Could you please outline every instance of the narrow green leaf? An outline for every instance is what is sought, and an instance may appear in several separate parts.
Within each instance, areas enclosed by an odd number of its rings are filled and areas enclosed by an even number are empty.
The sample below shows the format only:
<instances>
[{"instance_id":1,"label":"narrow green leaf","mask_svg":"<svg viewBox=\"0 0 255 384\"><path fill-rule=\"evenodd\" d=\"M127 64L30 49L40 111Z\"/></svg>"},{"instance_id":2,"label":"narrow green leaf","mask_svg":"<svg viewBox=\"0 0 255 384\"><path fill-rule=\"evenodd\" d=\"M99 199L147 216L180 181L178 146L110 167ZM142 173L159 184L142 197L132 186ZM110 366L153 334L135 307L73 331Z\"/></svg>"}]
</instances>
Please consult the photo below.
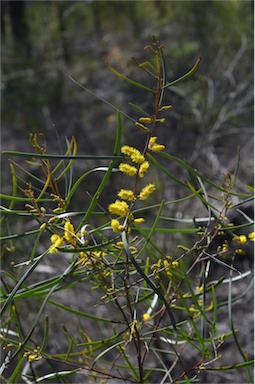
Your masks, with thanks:
<instances>
[{"instance_id":1,"label":"narrow green leaf","mask_svg":"<svg viewBox=\"0 0 255 384\"><path fill-rule=\"evenodd\" d=\"M97 159L100 160L119 159L123 159L123 156L107 155L65 155L45 154L47 155L41 154L37 154L29 152L8 151L3 151L2 154L6 155L10 155L18 157L33 158L51 159L55 159L72 160L70 159L79 160L93 160Z\"/></svg>"},{"instance_id":2,"label":"narrow green leaf","mask_svg":"<svg viewBox=\"0 0 255 384\"><path fill-rule=\"evenodd\" d=\"M142 115L141 116L151 117L151 115L135 104L131 102L127 103Z\"/></svg>"},{"instance_id":3,"label":"narrow green leaf","mask_svg":"<svg viewBox=\"0 0 255 384\"><path fill-rule=\"evenodd\" d=\"M47 380L58 379L62 377L66 377L70 375L74 374L82 370L80 369L82 368L78 368L71 371L61 371L53 373L47 374L36 379L34 382L35 383L45 382L45 380Z\"/></svg>"},{"instance_id":4,"label":"narrow green leaf","mask_svg":"<svg viewBox=\"0 0 255 384\"><path fill-rule=\"evenodd\" d=\"M82 317L88 318L93 320L105 323L119 323L121 322L105 318L101 318L82 311L76 310L68 306L58 303L57 302L50 299L49 301L47 302L57 307L66 311Z\"/></svg>"},{"instance_id":5,"label":"narrow green leaf","mask_svg":"<svg viewBox=\"0 0 255 384\"><path fill-rule=\"evenodd\" d=\"M37 266L43 258L48 252L48 250L47 250L37 258L37 260L33 262L31 266L29 268L20 279L9 295L7 299L3 305L0 312L1 316L2 316L9 305L12 301L15 295L27 278Z\"/></svg>"},{"instance_id":6,"label":"narrow green leaf","mask_svg":"<svg viewBox=\"0 0 255 384\"><path fill-rule=\"evenodd\" d=\"M187 187L187 185L173 174L170 172L163 166L150 154L147 155L147 156L150 161L159 169L163 172L173 180L175 181L182 186Z\"/></svg>"},{"instance_id":7,"label":"narrow green leaf","mask_svg":"<svg viewBox=\"0 0 255 384\"><path fill-rule=\"evenodd\" d=\"M91 94L98 99L102 101L107 105L114 109L117 113L119 111L122 115L126 117L130 120L134 122L136 121L131 117L123 112L122 112L120 108L114 105L107 100L101 97L94 92L89 89L86 87L82 85L74 79L73 79L71 75L69 75L69 78L76 84L81 88Z\"/></svg>"},{"instance_id":8,"label":"narrow green leaf","mask_svg":"<svg viewBox=\"0 0 255 384\"><path fill-rule=\"evenodd\" d=\"M191 69L185 74L179 78L169 83L164 86L163 85L163 89L169 88L171 86L175 85L184 80L185 80L191 76L195 73L201 61L201 58L199 58Z\"/></svg>"},{"instance_id":9,"label":"narrow green leaf","mask_svg":"<svg viewBox=\"0 0 255 384\"><path fill-rule=\"evenodd\" d=\"M137 87L153 93L156 91L144 85L133 80L128 78L120 73L111 66L110 64L106 63L107 67L117 76L123 80Z\"/></svg>"}]
</instances>

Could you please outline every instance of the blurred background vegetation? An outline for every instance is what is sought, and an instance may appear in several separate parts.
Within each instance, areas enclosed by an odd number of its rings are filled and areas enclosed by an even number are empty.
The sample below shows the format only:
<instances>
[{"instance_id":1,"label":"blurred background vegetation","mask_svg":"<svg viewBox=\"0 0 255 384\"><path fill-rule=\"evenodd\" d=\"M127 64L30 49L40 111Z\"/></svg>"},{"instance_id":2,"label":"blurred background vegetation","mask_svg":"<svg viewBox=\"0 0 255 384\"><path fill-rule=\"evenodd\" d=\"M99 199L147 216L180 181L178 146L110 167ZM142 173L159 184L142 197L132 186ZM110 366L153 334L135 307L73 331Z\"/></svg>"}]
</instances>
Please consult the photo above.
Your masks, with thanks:
<instances>
[{"instance_id":1,"label":"blurred background vegetation","mask_svg":"<svg viewBox=\"0 0 255 384\"><path fill-rule=\"evenodd\" d=\"M126 75L141 80L141 73L132 60L133 56L143 61L148 55L142 48L150 42L150 36L155 33L164 45L168 79L173 80L191 68L199 56L202 60L199 70L190 80L170 89L166 98L174 107L169 116L169 122L160 133L170 153L182 157L201 170L208 171L208 176L221 178L226 169L233 171L236 163L237 147L241 149L241 170L239 177L246 182L252 182L253 151L253 1L154 1L2 1L1 23L2 33L2 145L4 149L27 150L29 132L43 132L47 138L49 151L59 152L58 134L61 138L75 136L79 143L79 154L111 152L115 133L114 111L97 99L84 91L71 81L69 75L102 97L108 100L136 119L137 113L129 107L128 102L139 102L142 107L150 111L154 99L144 98L144 94L115 78L104 64L106 60ZM126 121L124 135L137 143L139 136L131 121Z\"/></svg>"},{"instance_id":2,"label":"blurred background vegetation","mask_svg":"<svg viewBox=\"0 0 255 384\"><path fill-rule=\"evenodd\" d=\"M75 137L78 143L78 154L112 154L116 128L115 111L72 81L71 77L136 120L140 116L129 103L135 103L149 112L153 111L153 98L115 77L104 63L108 62L125 75L143 83L148 80L137 67L132 57L144 62L150 55L142 49L150 43L150 36L155 33L165 47L165 57L168 81L173 80L187 72L201 56L201 63L196 74L176 87L172 87L167 91L165 104L169 103L173 106L166 123L158 132L159 142L166 145L168 153L184 159L210 179L217 182L224 179L227 171L234 172L237 163L238 149L240 149L240 165L236 184L239 192L247 192L245 184L253 184L253 43L253 1L98 1L5 1L1 0L1 11L2 119L2 150L33 151L28 141L29 133L43 133L47 141L47 152L58 154L66 151L65 138ZM129 119L124 119L123 143L138 146L143 136ZM183 195L177 185L164 184L164 179L159 179L160 198L173 199ZM1 162L2 173L1 178L3 193L11 193L11 179L8 161L6 155ZM73 202L73 209L84 207L84 190L93 194L98 182L97 175ZM11 233L37 228L37 222L18 223L15 216L15 222L9 219ZM99 165L96 161L88 164L76 161L74 176ZM251 338L245 331L242 340L248 351ZM117 189L113 186L106 198L111 201ZM173 212L178 218L185 217L185 205L180 212ZM252 328L252 308L246 330ZM17 254L21 251L30 244L20 243ZM239 308L239 319L242 324L243 306ZM232 352L229 348L227 359L231 360ZM188 206L188 214L197 208ZM171 173L179 172L174 164ZM10 262L9 256L5 254L5 261Z\"/></svg>"}]
</instances>

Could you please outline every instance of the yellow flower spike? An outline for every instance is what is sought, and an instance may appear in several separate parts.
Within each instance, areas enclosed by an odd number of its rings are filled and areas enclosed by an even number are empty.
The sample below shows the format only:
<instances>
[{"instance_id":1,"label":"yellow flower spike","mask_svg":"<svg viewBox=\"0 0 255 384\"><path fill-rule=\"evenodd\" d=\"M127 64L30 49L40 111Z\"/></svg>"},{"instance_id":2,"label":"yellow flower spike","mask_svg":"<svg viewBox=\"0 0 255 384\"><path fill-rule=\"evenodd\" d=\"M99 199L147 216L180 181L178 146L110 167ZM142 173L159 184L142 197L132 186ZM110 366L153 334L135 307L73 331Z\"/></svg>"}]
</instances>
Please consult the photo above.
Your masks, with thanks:
<instances>
[{"instance_id":1,"label":"yellow flower spike","mask_svg":"<svg viewBox=\"0 0 255 384\"><path fill-rule=\"evenodd\" d=\"M142 163L139 169L139 177L143 178L148 169L150 165L148 161L146 161Z\"/></svg>"},{"instance_id":2,"label":"yellow flower spike","mask_svg":"<svg viewBox=\"0 0 255 384\"><path fill-rule=\"evenodd\" d=\"M75 234L75 230L73 225L70 221L66 221L64 225L64 239L68 242L73 244L74 240L75 240L74 238Z\"/></svg>"},{"instance_id":3,"label":"yellow flower spike","mask_svg":"<svg viewBox=\"0 0 255 384\"><path fill-rule=\"evenodd\" d=\"M254 242L254 232L251 232L251 234L250 232L248 236L251 241Z\"/></svg>"},{"instance_id":4,"label":"yellow flower spike","mask_svg":"<svg viewBox=\"0 0 255 384\"><path fill-rule=\"evenodd\" d=\"M247 241L247 237L245 235L242 235L232 238L232 240L238 242L239 245L242 245L246 243Z\"/></svg>"},{"instance_id":5,"label":"yellow flower spike","mask_svg":"<svg viewBox=\"0 0 255 384\"><path fill-rule=\"evenodd\" d=\"M244 255L247 253L243 250L241 249L237 249L236 248L235 253L240 255Z\"/></svg>"},{"instance_id":6,"label":"yellow flower spike","mask_svg":"<svg viewBox=\"0 0 255 384\"><path fill-rule=\"evenodd\" d=\"M202 285L200 286L196 286L196 291L201 292L203 292L204 286Z\"/></svg>"},{"instance_id":7,"label":"yellow flower spike","mask_svg":"<svg viewBox=\"0 0 255 384\"><path fill-rule=\"evenodd\" d=\"M145 322L149 320L150 319L150 315L148 313L144 313L143 316L143 321Z\"/></svg>"},{"instance_id":8,"label":"yellow flower spike","mask_svg":"<svg viewBox=\"0 0 255 384\"><path fill-rule=\"evenodd\" d=\"M141 191L138 197L139 197L140 200L144 200L148 198L156 189L155 184L151 183L147 185L141 190Z\"/></svg>"},{"instance_id":9,"label":"yellow flower spike","mask_svg":"<svg viewBox=\"0 0 255 384\"><path fill-rule=\"evenodd\" d=\"M40 353L40 347L38 347L32 352L26 352L24 353L24 357L27 358L28 362L38 361L38 360L42 359L42 357Z\"/></svg>"},{"instance_id":10,"label":"yellow flower spike","mask_svg":"<svg viewBox=\"0 0 255 384\"><path fill-rule=\"evenodd\" d=\"M138 218L134 219L134 221L135 224L140 224L144 223L145 219L143 218Z\"/></svg>"},{"instance_id":11,"label":"yellow flower spike","mask_svg":"<svg viewBox=\"0 0 255 384\"><path fill-rule=\"evenodd\" d=\"M199 312L197 308L194 306L194 305L193 303L189 309L190 312L195 313Z\"/></svg>"},{"instance_id":12,"label":"yellow flower spike","mask_svg":"<svg viewBox=\"0 0 255 384\"><path fill-rule=\"evenodd\" d=\"M46 228L47 224L48 223L43 223L39 228L40 230L44 230Z\"/></svg>"},{"instance_id":13,"label":"yellow flower spike","mask_svg":"<svg viewBox=\"0 0 255 384\"><path fill-rule=\"evenodd\" d=\"M135 176L137 172L137 168L133 166L131 166L128 164L124 163L120 163L119 166L119 170L124 173L130 176Z\"/></svg>"},{"instance_id":14,"label":"yellow flower spike","mask_svg":"<svg viewBox=\"0 0 255 384\"><path fill-rule=\"evenodd\" d=\"M144 124L148 123L148 124L153 122L153 119L149 117L140 117L139 120L140 123L146 123Z\"/></svg>"},{"instance_id":15,"label":"yellow flower spike","mask_svg":"<svg viewBox=\"0 0 255 384\"><path fill-rule=\"evenodd\" d=\"M135 126L139 128L143 131L147 133L150 133L150 130L144 125L138 122L137 123L136 121Z\"/></svg>"},{"instance_id":16,"label":"yellow flower spike","mask_svg":"<svg viewBox=\"0 0 255 384\"><path fill-rule=\"evenodd\" d=\"M130 246L129 249L132 255L133 254L134 254L138 252L137 248L133 246Z\"/></svg>"},{"instance_id":17,"label":"yellow flower spike","mask_svg":"<svg viewBox=\"0 0 255 384\"><path fill-rule=\"evenodd\" d=\"M149 141L148 149L149 148L150 150L152 146L156 143L157 137L156 136L152 136Z\"/></svg>"},{"instance_id":18,"label":"yellow flower spike","mask_svg":"<svg viewBox=\"0 0 255 384\"><path fill-rule=\"evenodd\" d=\"M114 232L122 232L124 228L119 222L119 221L115 219L111 221L111 226Z\"/></svg>"},{"instance_id":19,"label":"yellow flower spike","mask_svg":"<svg viewBox=\"0 0 255 384\"><path fill-rule=\"evenodd\" d=\"M122 147L121 150L122 153L128 155L131 159L134 162L139 164L144 162L145 160L144 156L143 156L139 150L133 147L126 145Z\"/></svg>"},{"instance_id":20,"label":"yellow flower spike","mask_svg":"<svg viewBox=\"0 0 255 384\"><path fill-rule=\"evenodd\" d=\"M176 246L178 247L176 248L178 248L187 252L191 250L187 247L180 244Z\"/></svg>"},{"instance_id":21,"label":"yellow flower spike","mask_svg":"<svg viewBox=\"0 0 255 384\"><path fill-rule=\"evenodd\" d=\"M222 246L222 250L223 252L227 252L229 249L229 245L227 241L226 240Z\"/></svg>"},{"instance_id":22,"label":"yellow flower spike","mask_svg":"<svg viewBox=\"0 0 255 384\"><path fill-rule=\"evenodd\" d=\"M172 265L174 268L178 268L179 264L177 261L173 261L172 264Z\"/></svg>"},{"instance_id":23,"label":"yellow flower spike","mask_svg":"<svg viewBox=\"0 0 255 384\"><path fill-rule=\"evenodd\" d=\"M134 194L132 190L128 190L122 189L118 192L118 195L121 199L130 201L134 201L135 199L135 198Z\"/></svg>"},{"instance_id":24,"label":"yellow flower spike","mask_svg":"<svg viewBox=\"0 0 255 384\"><path fill-rule=\"evenodd\" d=\"M56 253L58 252L58 248L62 245L63 245L64 241L63 237L60 236L56 234L54 234L51 236L51 240L52 244L49 249L49 253L51 254Z\"/></svg>"},{"instance_id":25,"label":"yellow flower spike","mask_svg":"<svg viewBox=\"0 0 255 384\"><path fill-rule=\"evenodd\" d=\"M49 223L52 223L58 219L58 217L56 216L54 216L49 219Z\"/></svg>"},{"instance_id":26,"label":"yellow flower spike","mask_svg":"<svg viewBox=\"0 0 255 384\"><path fill-rule=\"evenodd\" d=\"M25 204L25 207L30 210L32 209L33 211L34 208L35 207L29 204Z\"/></svg>"},{"instance_id":27,"label":"yellow flower spike","mask_svg":"<svg viewBox=\"0 0 255 384\"><path fill-rule=\"evenodd\" d=\"M127 203L123 201L116 200L114 203L109 204L108 208L109 212L120 216L127 216L129 208Z\"/></svg>"},{"instance_id":28,"label":"yellow flower spike","mask_svg":"<svg viewBox=\"0 0 255 384\"><path fill-rule=\"evenodd\" d=\"M152 149L153 152L159 152L164 150L165 148L165 146L164 145L156 144L155 144Z\"/></svg>"},{"instance_id":29,"label":"yellow flower spike","mask_svg":"<svg viewBox=\"0 0 255 384\"><path fill-rule=\"evenodd\" d=\"M155 120L160 123L165 123L166 121L166 119L165 118L162 118Z\"/></svg>"},{"instance_id":30,"label":"yellow flower spike","mask_svg":"<svg viewBox=\"0 0 255 384\"><path fill-rule=\"evenodd\" d=\"M157 152L161 151L165 149L165 146L160 144L158 144L156 143L157 137L153 136L152 136L149 141L149 145L148 146L149 150L152 150L153 152Z\"/></svg>"},{"instance_id":31,"label":"yellow flower spike","mask_svg":"<svg viewBox=\"0 0 255 384\"><path fill-rule=\"evenodd\" d=\"M172 105L165 105L167 106L163 106L158 110L161 111L168 110L172 109Z\"/></svg>"},{"instance_id":32,"label":"yellow flower spike","mask_svg":"<svg viewBox=\"0 0 255 384\"><path fill-rule=\"evenodd\" d=\"M62 211L62 208L56 207L58 208L53 209L53 212L56 213Z\"/></svg>"},{"instance_id":33,"label":"yellow flower spike","mask_svg":"<svg viewBox=\"0 0 255 384\"><path fill-rule=\"evenodd\" d=\"M133 243L137 241L139 238L139 236L134 236L134 238L132 238L129 242L129 243Z\"/></svg>"},{"instance_id":34,"label":"yellow flower spike","mask_svg":"<svg viewBox=\"0 0 255 384\"><path fill-rule=\"evenodd\" d=\"M214 305L212 301L210 303L205 309L206 312L212 310L214 307Z\"/></svg>"},{"instance_id":35,"label":"yellow flower spike","mask_svg":"<svg viewBox=\"0 0 255 384\"><path fill-rule=\"evenodd\" d=\"M55 234L53 234L50 239L52 240L50 241L54 244L59 238L61 238L59 235Z\"/></svg>"}]
</instances>

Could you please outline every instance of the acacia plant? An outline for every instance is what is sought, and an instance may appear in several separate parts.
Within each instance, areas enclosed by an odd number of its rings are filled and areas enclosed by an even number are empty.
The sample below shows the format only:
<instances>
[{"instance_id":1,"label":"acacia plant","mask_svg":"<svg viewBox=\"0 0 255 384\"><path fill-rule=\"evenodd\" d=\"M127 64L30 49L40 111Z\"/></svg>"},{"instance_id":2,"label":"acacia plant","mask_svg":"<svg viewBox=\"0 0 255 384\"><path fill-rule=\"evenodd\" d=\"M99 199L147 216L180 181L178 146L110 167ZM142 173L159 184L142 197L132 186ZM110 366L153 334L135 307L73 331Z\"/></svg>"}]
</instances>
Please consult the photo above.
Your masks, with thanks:
<instances>
[{"instance_id":1,"label":"acacia plant","mask_svg":"<svg viewBox=\"0 0 255 384\"><path fill-rule=\"evenodd\" d=\"M165 94L171 87L188 78L197 70L200 60L183 76L171 82L167 81L166 66L163 54L163 45L153 36L152 44L146 47L149 57L148 61L136 64L153 83L151 87L128 78L108 64L110 71L154 100L154 106L150 111L130 102L135 114L130 116L107 102L116 112L116 137L113 152L109 155L96 156L92 154L77 155L77 143L74 137L67 141L67 153L58 155L48 154L44 135L34 134L29 137L34 153L5 151L10 157L13 195L2 195L2 223L7 232L2 237L5 268L2 273L1 304L2 326L1 330L2 356L1 376L7 383L71 382L90 383L179 383L202 382L205 373L215 372L220 375L242 369L248 380L252 380L250 369L252 360L242 349L234 323L232 305L241 300L251 285L251 271L239 271L234 263L251 250L254 236L251 219L243 213L246 222L237 226L230 222L234 212L252 198L251 187L242 193L235 190L235 173L228 173L218 185L171 152L157 137L164 127L173 106L164 104ZM96 174L102 174L101 180L93 194L87 194L88 206L83 210L73 210L75 199L85 180ZM132 123L139 133L139 149L123 141L124 118ZM61 351L53 351L51 345L54 338L53 326L61 329L66 340ZM19 223L31 218L35 226L33 230L13 233L14 224L8 225L14 217ZM6 261L20 244L20 239L27 239L25 253L10 265ZM168 182L178 186L180 199L167 200L163 194ZM193 208L181 218L170 216L176 206L188 201ZM233 360L227 364L224 359L224 346L226 341L232 342ZM87 167L76 179L72 177L76 162L81 162ZM229 324L227 332L219 326L218 313L225 309L225 322ZM232 285L243 282L248 289L233 295ZM91 158L107 162L105 166L89 168ZM35 272L43 266L53 265L50 275ZM78 324L76 335L67 331L71 323ZM28 314L26 305L32 299L34 304L34 312ZM65 324L58 324L58 311L64 312ZM77 302L63 300L77 296L82 305L76 307ZM114 197L112 201L106 201L107 192ZM177 167L181 173L172 173ZM233 204L233 195L239 203ZM13 161L13 157L18 157L20 162Z\"/></svg>"}]
</instances>

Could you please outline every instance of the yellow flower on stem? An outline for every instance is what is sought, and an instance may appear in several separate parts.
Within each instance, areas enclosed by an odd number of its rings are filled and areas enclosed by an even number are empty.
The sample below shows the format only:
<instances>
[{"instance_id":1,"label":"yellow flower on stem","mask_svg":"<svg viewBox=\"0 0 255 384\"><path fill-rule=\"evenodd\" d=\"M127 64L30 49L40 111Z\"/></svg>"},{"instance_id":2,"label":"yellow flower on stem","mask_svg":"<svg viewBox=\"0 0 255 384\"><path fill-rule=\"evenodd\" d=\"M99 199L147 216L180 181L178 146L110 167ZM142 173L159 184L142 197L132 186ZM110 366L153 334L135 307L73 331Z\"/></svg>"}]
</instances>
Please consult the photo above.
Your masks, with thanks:
<instances>
[{"instance_id":1,"label":"yellow flower on stem","mask_svg":"<svg viewBox=\"0 0 255 384\"><path fill-rule=\"evenodd\" d=\"M143 178L145 173L146 173L150 165L148 161L143 162L140 166L139 171L139 177Z\"/></svg>"},{"instance_id":2,"label":"yellow flower on stem","mask_svg":"<svg viewBox=\"0 0 255 384\"><path fill-rule=\"evenodd\" d=\"M137 168L133 166L131 166L128 164L124 163L120 163L119 166L120 171L130 176L132 176L136 175L137 171Z\"/></svg>"},{"instance_id":3,"label":"yellow flower on stem","mask_svg":"<svg viewBox=\"0 0 255 384\"><path fill-rule=\"evenodd\" d=\"M241 249L237 249L236 248L235 253L240 255L244 255L247 253L243 250Z\"/></svg>"},{"instance_id":4,"label":"yellow flower on stem","mask_svg":"<svg viewBox=\"0 0 255 384\"><path fill-rule=\"evenodd\" d=\"M149 320L150 319L150 315L148 313L144 313L143 316L143 321L145 322Z\"/></svg>"},{"instance_id":5,"label":"yellow flower on stem","mask_svg":"<svg viewBox=\"0 0 255 384\"><path fill-rule=\"evenodd\" d=\"M118 195L121 199L130 201L134 201L135 199L135 198L134 194L132 190L128 190L122 189L118 192Z\"/></svg>"},{"instance_id":6,"label":"yellow flower on stem","mask_svg":"<svg viewBox=\"0 0 255 384\"><path fill-rule=\"evenodd\" d=\"M126 216L128 215L128 211L129 209L128 204L124 201L117 200L113 203L109 204L108 208L109 212L115 214L119 216Z\"/></svg>"},{"instance_id":7,"label":"yellow flower on stem","mask_svg":"<svg viewBox=\"0 0 255 384\"><path fill-rule=\"evenodd\" d=\"M139 197L140 200L144 200L148 198L156 189L155 184L151 183L149 184L142 189L138 197Z\"/></svg>"},{"instance_id":8,"label":"yellow flower on stem","mask_svg":"<svg viewBox=\"0 0 255 384\"><path fill-rule=\"evenodd\" d=\"M148 146L149 150L152 150L153 152L157 152L161 151L165 149L165 146L160 144L156 143L157 138L158 137L152 136L149 141L149 145Z\"/></svg>"},{"instance_id":9,"label":"yellow flower on stem","mask_svg":"<svg viewBox=\"0 0 255 384\"><path fill-rule=\"evenodd\" d=\"M242 235L232 238L232 240L238 242L239 245L242 245L246 243L247 241L247 237L245 235Z\"/></svg>"},{"instance_id":10,"label":"yellow flower on stem","mask_svg":"<svg viewBox=\"0 0 255 384\"><path fill-rule=\"evenodd\" d=\"M64 238L68 244L69 243L74 244L76 242L75 235L75 230L73 225L70 221L66 221L64 227Z\"/></svg>"},{"instance_id":11,"label":"yellow flower on stem","mask_svg":"<svg viewBox=\"0 0 255 384\"><path fill-rule=\"evenodd\" d=\"M254 232L250 232L252 233L248 233L250 234L248 236L250 240L254 242Z\"/></svg>"},{"instance_id":12,"label":"yellow flower on stem","mask_svg":"<svg viewBox=\"0 0 255 384\"><path fill-rule=\"evenodd\" d=\"M134 219L134 221L135 224L140 224L144 223L145 219L143 218L138 218Z\"/></svg>"},{"instance_id":13,"label":"yellow flower on stem","mask_svg":"<svg viewBox=\"0 0 255 384\"><path fill-rule=\"evenodd\" d=\"M54 234L51 236L51 240L52 244L49 249L49 253L51 254L56 253L58 252L58 248L62 245L63 245L64 241L63 237L60 236L56 234Z\"/></svg>"},{"instance_id":14,"label":"yellow flower on stem","mask_svg":"<svg viewBox=\"0 0 255 384\"><path fill-rule=\"evenodd\" d=\"M114 232L122 232L124 228L119 222L117 219L113 219L111 222L111 226Z\"/></svg>"},{"instance_id":15,"label":"yellow flower on stem","mask_svg":"<svg viewBox=\"0 0 255 384\"><path fill-rule=\"evenodd\" d=\"M139 164L144 162L145 160L144 156L141 154L139 150L133 147L126 145L122 147L121 150L122 153L128 155L131 159L134 162Z\"/></svg>"},{"instance_id":16,"label":"yellow flower on stem","mask_svg":"<svg viewBox=\"0 0 255 384\"><path fill-rule=\"evenodd\" d=\"M139 120L140 123L147 123L148 124L153 122L153 119L150 117L140 117Z\"/></svg>"}]
</instances>

